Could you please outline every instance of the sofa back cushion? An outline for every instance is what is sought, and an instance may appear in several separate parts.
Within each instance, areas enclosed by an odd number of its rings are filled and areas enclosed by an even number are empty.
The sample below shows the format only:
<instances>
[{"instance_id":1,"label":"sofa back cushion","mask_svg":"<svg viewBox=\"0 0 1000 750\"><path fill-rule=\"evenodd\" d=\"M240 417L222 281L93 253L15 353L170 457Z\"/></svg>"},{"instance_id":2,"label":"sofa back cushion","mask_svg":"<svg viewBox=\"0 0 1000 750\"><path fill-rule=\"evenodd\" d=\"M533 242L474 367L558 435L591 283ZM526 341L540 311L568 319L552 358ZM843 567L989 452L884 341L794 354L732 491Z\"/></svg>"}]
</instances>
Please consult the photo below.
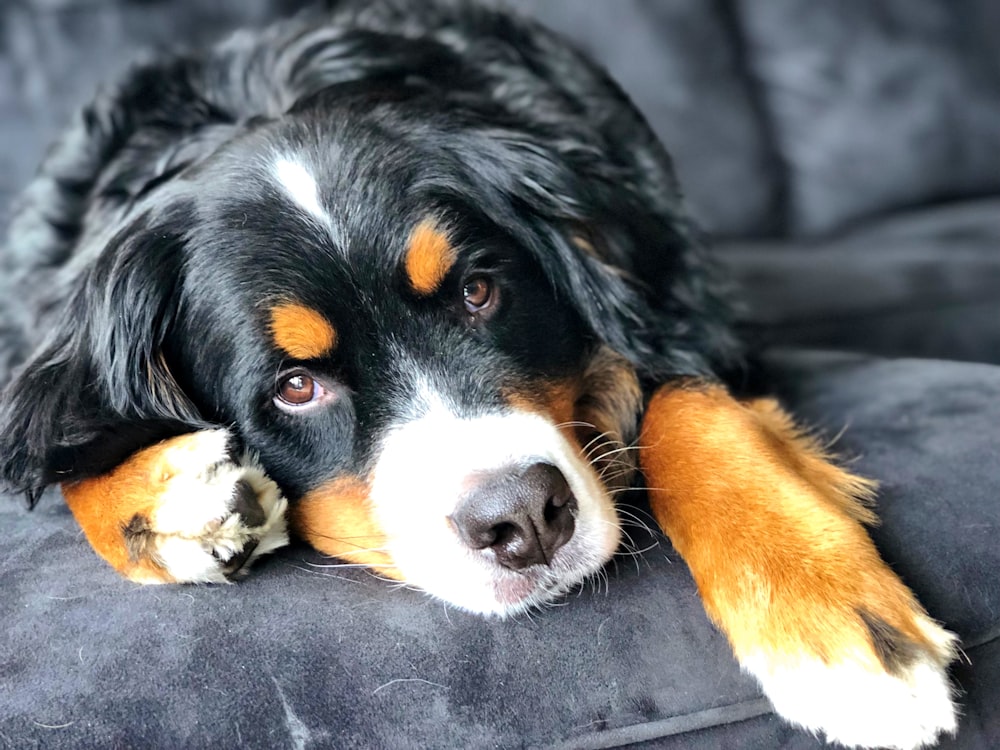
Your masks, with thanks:
<instances>
[{"instance_id":1,"label":"sofa back cushion","mask_svg":"<svg viewBox=\"0 0 1000 750\"><path fill-rule=\"evenodd\" d=\"M1000 4L992 0L844 0L823 3L798 0L736 0L750 61L786 168L789 230L800 233L828 232L853 219L895 208L1000 191Z\"/></svg>"}]
</instances>

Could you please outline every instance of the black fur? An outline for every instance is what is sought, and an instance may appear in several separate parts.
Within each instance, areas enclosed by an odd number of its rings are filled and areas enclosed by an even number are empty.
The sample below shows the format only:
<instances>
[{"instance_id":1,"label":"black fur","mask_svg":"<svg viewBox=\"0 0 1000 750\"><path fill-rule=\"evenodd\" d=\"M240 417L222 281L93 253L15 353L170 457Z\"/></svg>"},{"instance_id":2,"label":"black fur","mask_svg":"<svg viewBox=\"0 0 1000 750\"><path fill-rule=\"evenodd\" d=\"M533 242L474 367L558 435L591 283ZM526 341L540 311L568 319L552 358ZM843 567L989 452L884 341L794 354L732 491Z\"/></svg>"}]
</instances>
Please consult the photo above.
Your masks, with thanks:
<instances>
[{"instance_id":1,"label":"black fur","mask_svg":"<svg viewBox=\"0 0 1000 750\"><path fill-rule=\"evenodd\" d=\"M6 385L0 406L0 478L34 497L48 484L103 473L147 442L213 424L231 425L292 497L336 472L365 465L372 443L406 401L414 365L441 381L468 412L490 402L503 387L574 371L601 344L627 357L647 387L674 377L719 377L740 360L728 313L696 232L685 216L668 157L636 110L610 79L563 40L528 21L457 1L357 0L259 32L242 32L211 49L142 62L85 108L52 151L16 210L2 264L13 285L2 304L0 370ZM305 364L345 394L337 410L305 422L274 413L270 400L276 376L286 364L267 345L259 305L291 292L345 326L335 360ZM413 300L397 276L408 229L429 213L448 218L463 252L439 296ZM265 156L278 150L307 159L334 217L334 227L323 228L289 204L267 172ZM497 320L470 326L447 293L484 268L513 290Z\"/></svg>"}]
</instances>

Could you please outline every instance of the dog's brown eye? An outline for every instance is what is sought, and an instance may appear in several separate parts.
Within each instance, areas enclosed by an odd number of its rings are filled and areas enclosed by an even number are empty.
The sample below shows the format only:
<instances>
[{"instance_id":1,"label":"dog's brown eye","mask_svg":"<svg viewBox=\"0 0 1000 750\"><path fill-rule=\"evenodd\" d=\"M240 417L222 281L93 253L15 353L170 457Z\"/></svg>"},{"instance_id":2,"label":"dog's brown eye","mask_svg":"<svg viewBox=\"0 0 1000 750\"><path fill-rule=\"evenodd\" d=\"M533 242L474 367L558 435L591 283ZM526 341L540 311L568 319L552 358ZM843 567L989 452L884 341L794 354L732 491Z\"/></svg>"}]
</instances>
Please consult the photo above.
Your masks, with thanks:
<instances>
[{"instance_id":1,"label":"dog's brown eye","mask_svg":"<svg viewBox=\"0 0 1000 750\"><path fill-rule=\"evenodd\" d=\"M494 286L490 280L483 276L477 276L467 281L464 286L463 291L464 303L468 312L473 313L478 313L493 304L495 297L495 291Z\"/></svg>"},{"instance_id":2,"label":"dog's brown eye","mask_svg":"<svg viewBox=\"0 0 1000 750\"><path fill-rule=\"evenodd\" d=\"M276 407L289 414L304 415L329 405L337 401L343 390L336 385L331 385L323 379L315 377L307 371L297 369L280 375L276 379L273 403Z\"/></svg>"},{"instance_id":3,"label":"dog's brown eye","mask_svg":"<svg viewBox=\"0 0 1000 750\"><path fill-rule=\"evenodd\" d=\"M294 407L309 404L317 398L320 391L320 387L313 378L306 374L298 373L286 378L279 383L277 398L286 405Z\"/></svg>"}]
</instances>

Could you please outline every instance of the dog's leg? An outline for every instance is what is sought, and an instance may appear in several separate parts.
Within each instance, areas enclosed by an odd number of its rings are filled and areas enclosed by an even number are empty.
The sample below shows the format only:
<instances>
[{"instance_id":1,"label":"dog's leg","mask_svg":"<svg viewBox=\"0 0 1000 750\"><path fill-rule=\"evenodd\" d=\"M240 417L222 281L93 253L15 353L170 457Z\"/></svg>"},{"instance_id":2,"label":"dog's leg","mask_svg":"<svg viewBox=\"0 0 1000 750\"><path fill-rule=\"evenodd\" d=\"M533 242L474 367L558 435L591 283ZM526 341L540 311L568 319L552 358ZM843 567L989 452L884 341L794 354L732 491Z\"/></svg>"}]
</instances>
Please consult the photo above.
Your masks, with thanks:
<instances>
[{"instance_id":1,"label":"dog's leg","mask_svg":"<svg viewBox=\"0 0 1000 750\"><path fill-rule=\"evenodd\" d=\"M191 433L167 440L136 453L108 475L61 485L66 501L94 549L118 571L133 581L145 583L189 582L225 582L243 573L256 558L288 543L285 516L286 502L277 487L250 458L232 456L230 435L222 429Z\"/></svg>"},{"instance_id":2,"label":"dog's leg","mask_svg":"<svg viewBox=\"0 0 1000 750\"><path fill-rule=\"evenodd\" d=\"M641 438L640 462L649 487L653 513L692 572L709 615L727 635L741 665L759 680L779 715L847 746L916 748L932 742L942 732L953 732L957 723L946 668L955 653L955 638L932 621L903 583L881 559L862 524L875 520L864 502L874 494L874 485L833 465L820 445L801 432L773 400L737 402L719 385L691 384L662 387L653 397L645 415Z\"/></svg>"}]
</instances>

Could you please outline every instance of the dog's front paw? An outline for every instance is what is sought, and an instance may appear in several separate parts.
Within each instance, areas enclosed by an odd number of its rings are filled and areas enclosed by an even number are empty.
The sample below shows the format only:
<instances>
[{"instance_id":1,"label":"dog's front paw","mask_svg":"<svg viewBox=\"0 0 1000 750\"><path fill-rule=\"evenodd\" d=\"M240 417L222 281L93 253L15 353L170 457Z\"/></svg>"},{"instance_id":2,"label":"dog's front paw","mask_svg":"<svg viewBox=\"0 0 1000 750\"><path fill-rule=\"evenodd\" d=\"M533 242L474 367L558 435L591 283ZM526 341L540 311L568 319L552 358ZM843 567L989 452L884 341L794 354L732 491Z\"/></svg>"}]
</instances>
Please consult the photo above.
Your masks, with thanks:
<instances>
[{"instance_id":1,"label":"dog's front paw","mask_svg":"<svg viewBox=\"0 0 1000 750\"><path fill-rule=\"evenodd\" d=\"M914 749L933 745L940 735L956 731L956 712L946 668L956 654L956 638L928 618L916 605L891 608L882 600L879 604L859 605L850 611L838 611L828 603L815 605L808 620L795 625L788 618L781 624L783 645L777 643L741 654L740 663L759 680L778 713L788 720L824 737L827 741L849 747Z\"/></svg>"},{"instance_id":2,"label":"dog's front paw","mask_svg":"<svg viewBox=\"0 0 1000 750\"><path fill-rule=\"evenodd\" d=\"M279 490L250 455L237 455L228 432L220 429L195 432L167 440L138 452L109 475L63 486L64 496L97 552L129 579L144 583L180 583L225 582L241 576L257 558L288 543L285 513L287 505Z\"/></svg>"},{"instance_id":3,"label":"dog's front paw","mask_svg":"<svg viewBox=\"0 0 1000 750\"><path fill-rule=\"evenodd\" d=\"M224 582L243 575L255 559L288 543L285 514L287 504L274 483L250 457L232 455L229 434L223 430L195 432L169 441L160 452L155 478L157 494L155 507L147 516L136 514L125 528L124 533L131 557L147 557L166 574L161 580L180 582Z\"/></svg>"}]
</instances>

